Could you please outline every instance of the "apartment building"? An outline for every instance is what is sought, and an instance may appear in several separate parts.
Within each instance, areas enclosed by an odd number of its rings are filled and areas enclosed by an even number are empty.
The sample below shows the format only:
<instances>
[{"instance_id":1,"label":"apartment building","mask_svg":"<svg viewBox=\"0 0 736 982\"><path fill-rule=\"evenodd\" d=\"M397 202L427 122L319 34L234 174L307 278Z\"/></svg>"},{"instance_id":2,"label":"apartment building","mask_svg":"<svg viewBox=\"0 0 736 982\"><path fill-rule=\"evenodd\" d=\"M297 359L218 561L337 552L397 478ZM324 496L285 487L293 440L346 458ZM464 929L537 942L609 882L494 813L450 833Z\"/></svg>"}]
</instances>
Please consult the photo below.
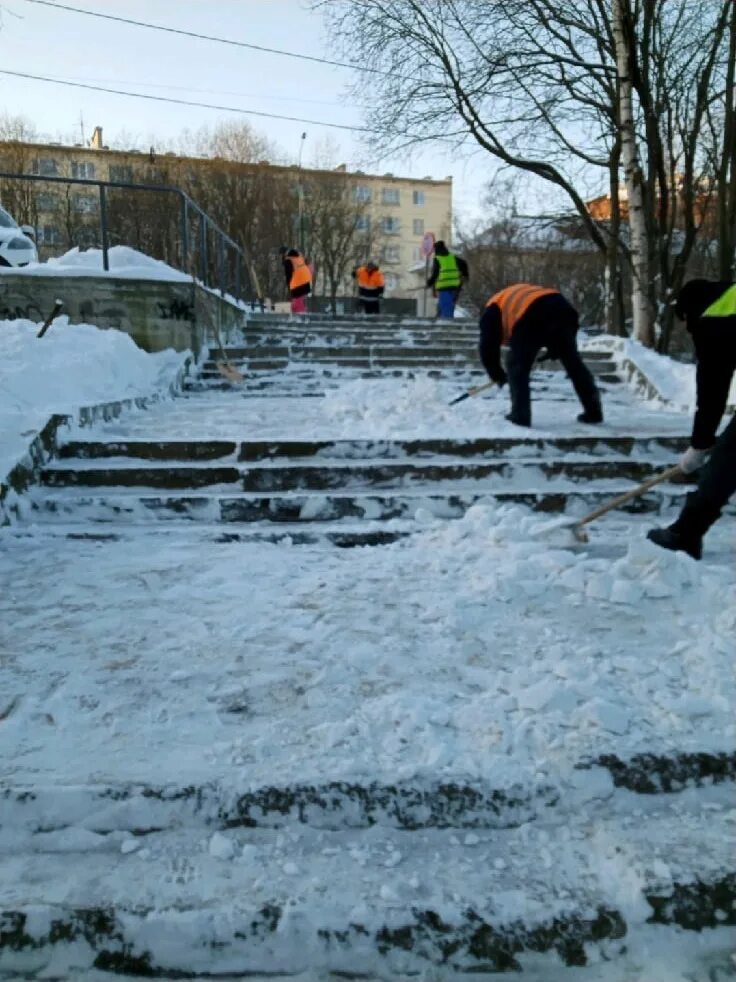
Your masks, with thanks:
<instances>
[{"instance_id":1,"label":"apartment building","mask_svg":"<svg viewBox=\"0 0 736 982\"><path fill-rule=\"evenodd\" d=\"M350 183L353 200L361 207L360 230L372 232L373 255L358 257L378 261L386 276L387 296L414 297L416 283L410 271L420 258L422 241L426 233L450 241L452 224L452 179L407 179L388 173L380 175L348 170L342 164L332 172L263 162L240 164L218 158L187 156L155 151L113 150L104 145L102 128L96 127L88 144L66 145L55 143L0 143L0 170L5 172L119 182L182 186L196 201L210 178L222 173L224 167L241 172L244 180L256 171L269 174L294 189L294 244L298 244L298 210L305 206L300 190L314 180L324 181L330 173ZM56 184L0 181L0 199L18 220L35 226L41 258L48 258L76 245L85 248L99 244L99 194L97 189ZM206 211L211 202L201 202Z\"/></svg>"}]
</instances>

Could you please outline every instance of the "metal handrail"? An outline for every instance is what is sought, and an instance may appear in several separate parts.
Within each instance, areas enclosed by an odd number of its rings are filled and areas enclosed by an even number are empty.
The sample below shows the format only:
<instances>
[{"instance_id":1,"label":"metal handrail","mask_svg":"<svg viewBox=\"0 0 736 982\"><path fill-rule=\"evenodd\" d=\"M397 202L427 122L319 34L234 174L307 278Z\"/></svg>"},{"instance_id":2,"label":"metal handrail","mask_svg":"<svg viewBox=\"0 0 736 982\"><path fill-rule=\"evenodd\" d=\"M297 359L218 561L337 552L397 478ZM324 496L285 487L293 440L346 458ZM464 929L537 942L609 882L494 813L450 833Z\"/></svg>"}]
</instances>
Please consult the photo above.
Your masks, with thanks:
<instances>
[{"instance_id":1,"label":"metal handrail","mask_svg":"<svg viewBox=\"0 0 736 982\"><path fill-rule=\"evenodd\" d=\"M73 178L0 172L0 178L7 179L98 187L100 203L100 229L104 270L109 272L109 232L107 218L107 188L115 189L172 193L178 196L180 201L180 226L182 245L182 271L189 272L190 245L189 238L189 216L192 212L200 218L200 240L199 261L201 282L207 284L208 242L207 235L209 228L217 235L219 288L221 295L225 294L225 245L235 254L235 295L237 300L241 300L241 285L249 268L247 256L241 247L214 222L186 192L176 186L99 180L84 178Z\"/></svg>"}]
</instances>

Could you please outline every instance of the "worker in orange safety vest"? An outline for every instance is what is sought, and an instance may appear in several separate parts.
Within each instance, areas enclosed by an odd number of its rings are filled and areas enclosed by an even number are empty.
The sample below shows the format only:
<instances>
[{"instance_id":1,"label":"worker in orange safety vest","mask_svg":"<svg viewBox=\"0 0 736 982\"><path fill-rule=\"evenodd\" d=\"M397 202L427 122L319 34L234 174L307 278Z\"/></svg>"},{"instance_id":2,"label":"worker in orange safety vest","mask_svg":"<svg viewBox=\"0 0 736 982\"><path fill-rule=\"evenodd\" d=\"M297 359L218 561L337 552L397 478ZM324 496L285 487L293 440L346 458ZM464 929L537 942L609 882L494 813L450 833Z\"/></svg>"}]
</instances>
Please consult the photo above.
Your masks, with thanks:
<instances>
[{"instance_id":1,"label":"worker in orange safety vest","mask_svg":"<svg viewBox=\"0 0 736 982\"><path fill-rule=\"evenodd\" d=\"M354 269L352 275L357 283L360 308L367 314L378 314L380 310L380 298L384 295L385 283L384 276L375 262L369 260L365 264Z\"/></svg>"},{"instance_id":2,"label":"worker in orange safety vest","mask_svg":"<svg viewBox=\"0 0 736 982\"><path fill-rule=\"evenodd\" d=\"M312 273L305 259L297 249L283 246L280 250L285 276L291 304L291 313L296 314L307 314L306 298L311 291Z\"/></svg>"},{"instance_id":3,"label":"worker in orange safety vest","mask_svg":"<svg viewBox=\"0 0 736 982\"><path fill-rule=\"evenodd\" d=\"M511 413L505 417L514 424L527 427L531 425L531 405L529 383L531 369L540 350L546 347L548 356L559 360L567 372L584 410L578 417L578 421L591 424L602 423L603 417L599 393L591 373L583 361L577 348L578 313L558 290L519 282L497 292L487 302L479 323L480 332L479 355L490 378L501 387L508 380L511 397ZM501 365L500 354L502 344L508 347L506 372Z\"/></svg>"}]
</instances>

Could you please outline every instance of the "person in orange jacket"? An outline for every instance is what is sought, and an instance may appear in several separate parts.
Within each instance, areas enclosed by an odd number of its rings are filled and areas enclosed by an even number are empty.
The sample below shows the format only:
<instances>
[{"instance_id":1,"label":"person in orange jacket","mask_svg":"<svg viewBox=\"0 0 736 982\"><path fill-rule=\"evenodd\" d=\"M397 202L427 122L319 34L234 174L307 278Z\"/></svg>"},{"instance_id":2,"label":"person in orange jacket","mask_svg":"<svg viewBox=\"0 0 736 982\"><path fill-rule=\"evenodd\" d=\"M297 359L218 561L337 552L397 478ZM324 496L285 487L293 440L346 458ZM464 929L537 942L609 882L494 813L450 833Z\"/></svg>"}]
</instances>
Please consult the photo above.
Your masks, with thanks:
<instances>
[{"instance_id":1,"label":"person in orange jacket","mask_svg":"<svg viewBox=\"0 0 736 982\"><path fill-rule=\"evenodd\" d=\"M359 304L365 314L378 314L380 310L380 298L384 295L385 279L377 264L370 260L364 264L354 269L352 275L358 286Z\"/></svg>"},{"instance_id":2,"label":"person in orange jacket","mask_svg":"<svg viewBox=\"0 0 736 982\"><path fill-rule=\"evenodd\" d=\"M594 424L603 422L600 397L597 387L577 348L578 313L558 290L519 282L497 292L488 301L479 322L480 334L479 352L482 363L490 378L501 387L508 381L511 395L511 413L505 417L515 425L531 427L531 408L529 380L532 367L540 349L546 348L549 356L561 360L584 410L577 418L580 422ZM501 345L508 345L507 373L500 364Z\"/></svg>"},{"instance_id":3,"label":"person in orange jacket","mask_svg":"<svg viewBox=\"0 0 736 982\"><path fill-rule=\"evenodd\" d=\"M280 250L286 281L291 303L291 313L296 314L307 314L306 298L311 291L312 273L305 259L297 249L288 249L284 245Z\"/></svg>"}]
</instances>

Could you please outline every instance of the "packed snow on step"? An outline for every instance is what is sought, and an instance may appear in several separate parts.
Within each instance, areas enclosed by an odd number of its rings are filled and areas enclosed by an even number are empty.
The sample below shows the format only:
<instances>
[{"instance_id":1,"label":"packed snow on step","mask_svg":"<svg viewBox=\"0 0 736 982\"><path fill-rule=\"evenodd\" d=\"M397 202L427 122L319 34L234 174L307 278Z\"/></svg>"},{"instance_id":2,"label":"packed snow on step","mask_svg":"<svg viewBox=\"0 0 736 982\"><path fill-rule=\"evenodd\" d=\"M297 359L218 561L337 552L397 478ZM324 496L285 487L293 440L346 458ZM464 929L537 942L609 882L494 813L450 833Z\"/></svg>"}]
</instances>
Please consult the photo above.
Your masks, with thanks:
<instances>
[{"instance_id":1,"label":"packed snow on step","mask_svg":"<svg viewBox=\"0 0 736 982\"><path fill-rule=\"evenodd\" d=\"M545 373L534 380L538 390L532 402L533 426L529 429L517 427L504 418L509 411L508 389L494 389L450 407L449 402L468 386L456 381L426 377L381 379L339 378L327 381L316 378L324 397L310 398L277 394L293 383L297 394L301 383L294 372L280 372L273 395L213 391L191 393L174 405L135 414L93 428L96 435L120 438L180 439L183 432L189 439L290 440L465 438L485 437L530 438L581 436L592 438L619 435L688 435L692 423L688 414L652 403L643 408L626 386L618 385L602 391L606 421L600 426L586 426L575 419L581 409L566 378L559 373Z\"/></svg>"},{"instance_id":2,"label":"packed snow on step","mask_svg":"<svg viewBox=\"0 0 736 982\"><path fill-rule=\"evenodd\" d=\"M536 922L602 903L624 913L629 929L618 974L592 968L579 978L642 978L661 959L661 980L695 978L709 946L726 945L728 929L687 935L645 923L651 912L642 893L732 868L734 813L725 785L657 797L616 790L607 769L577 766L599 756L731 750L736 736L732 666L736 616L732 569L723 549L733 529L714 528L710 563L662 553L643 539L643 528L622 523L619 559L573 550L562 530L551 542L537 536L545 520L519 507L476 507L452 524L419 513L424 532L382 549L329 550L304 546L205 543L192 534L155 540L150 533L108 543L16 537L12 529L0 531L0 650L11 654L0 692L4 752L1 777L6 788L34 791L15 805L12 790L2 798L3 910L30 904L34 931L69 907L121 905L134 951L153 951L158 964L182 966L182 946L195 971L228 971L232 965L306 971L325 963L381 973L370 940L385 924L400 930L414 911L431 910L453 925L472 907L495 925ZM552 798L517 827L400 830L387 817L371 829L331 815L322 829L301 825L297 815L274 815L275 828L226 828L218 806L249 790L331 782L355 786L478 782L514 794L552 788ZM272 902L284 913L276 936L267 935L255 958L237 960L239 924ZM353 951L319 947L319 932L348 929L361 924ZM186 788L214 794L209 823L196 825ZM45 953L18 951L18 964L43 964ZM62 954L83 965L90 952L80 944ZM422 968L418 952L398 952L408 970ZM550 962L522 978L559 978ZM125 793L148 787L171 791L167 795Z\"/></svg>"},{"instance_id":3,"label":"packed snow on step","mask_svg":"<svg viewBox=\"0 0 736 982\"><path fill-rule=\"evenodd\" d=\"M418 513L426 531L379 550L250 543L219 544L184 535L153 540L150 532L100 544L6 536L0 572L7 585L0 596L0 648L16 653L16 673L5 676L4 706L20 702L3 723L6 776L17 782L84 784L102 772L119 782L265 784L330 780L403 780L493 776L501 785L575 782L576 764L614 749L622 757L644 752L726 750L734 743L732 664L736 606L727 553L734 532L727 522L709 537L710 563L665 553L643 539L645 528L620 532L621 558L574 550L565 529L547 539L536 534L548 522L518 506L473 506L461 520L446 522Z\"/></svg>"},{"instance_id":4,"label":"packed snow on step","mask_svg":"<svg viewBox=\"0 0 736 982\"><path fill-rule=\"evenodd\" d=\"M3 272L12 275L53 277L68 276L108 276L116 278L175 281L191 281L193 277L161 261L149 256L128 246L112 246L108 251L108 271L104 271L102 250L94 248L83 250L76 247L59 257L52 257L45 262L31 264L22 268L0 268L0 283Z\"/></svg>"},{"instance_id":5,"label":"packed snow on step","mask_svg":"<svg viewBox=\"0 0 736 982\"><path fill-rule=\"evenodd\" d=\"M33 439L53 413L73 413L78 407L167 391L188 353L177 353L170 349L156 354L149 354L140 349L127 334L114 330L103 330L88 324L69 324L67 316L56 319L42 339L36 338L41 325L27 320L0 321L0 482L23 457Z\"/></svg>"}]
</instances>

